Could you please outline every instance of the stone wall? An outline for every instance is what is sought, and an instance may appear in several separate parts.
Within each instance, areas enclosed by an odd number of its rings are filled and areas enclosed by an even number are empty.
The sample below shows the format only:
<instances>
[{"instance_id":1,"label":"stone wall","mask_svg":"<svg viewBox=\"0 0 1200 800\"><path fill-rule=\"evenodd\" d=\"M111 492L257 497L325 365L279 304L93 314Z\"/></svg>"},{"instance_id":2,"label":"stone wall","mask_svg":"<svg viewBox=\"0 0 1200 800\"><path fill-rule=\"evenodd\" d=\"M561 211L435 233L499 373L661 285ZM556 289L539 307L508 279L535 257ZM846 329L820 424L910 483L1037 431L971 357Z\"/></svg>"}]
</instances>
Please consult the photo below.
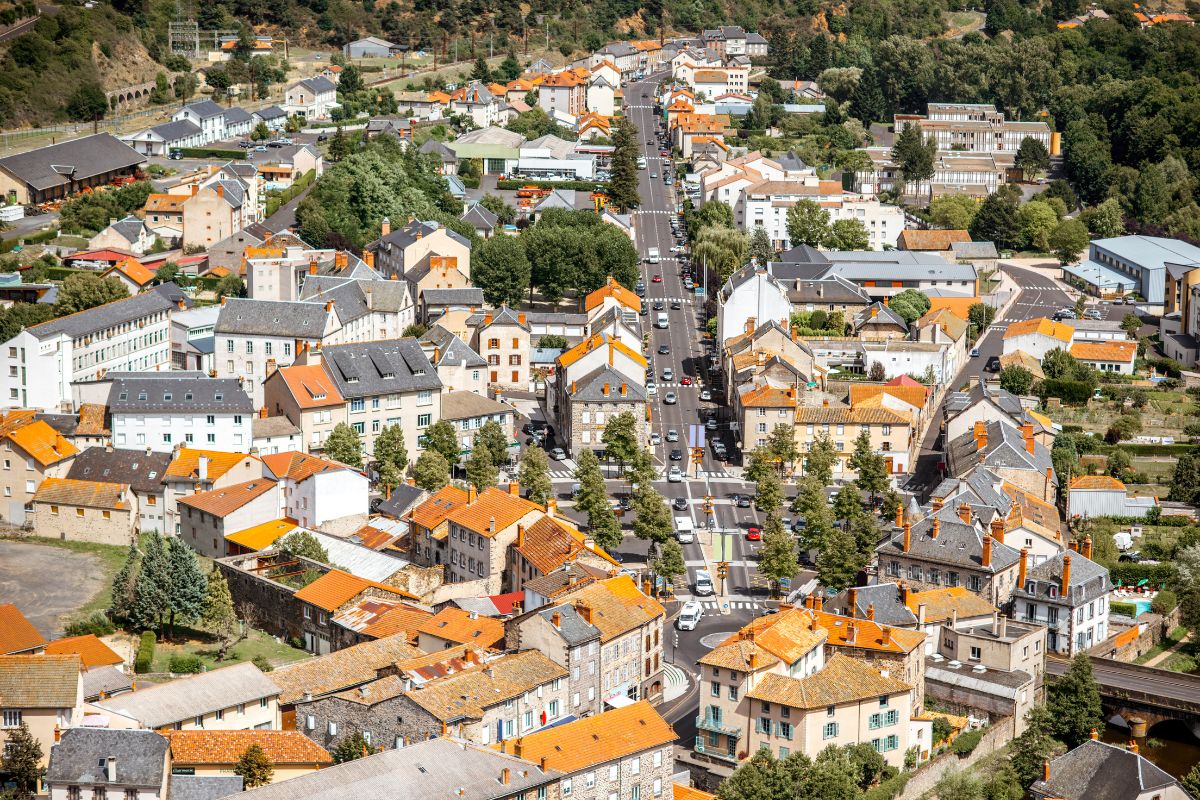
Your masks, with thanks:
<instances>
[{"instance_id":1,"label":"stone wall","mask_svg":"<svg viewBox=\"0 0 1200 800\"><path fill-rule=\"evenodd\" d=\"M244 604L254 609L256 616L253 626L276 636L286 639L303 638L303 604L294 598L295 589L264 576L271 570L249 571L260 563L266 563L279 551L267 551L258 553L217 559L214 563L227 580L235 609L241 608ZM322 573L327 572L328 567L315 561L297 557L301 564L288 569L294 570L315 569Z\"/></svg>"},{"instance_id":2,"label":"stone wall","mask_svg":"<svg viewBox=\"0 0 1200 800\"><path fill-rule=\"evenodd\" d=\"M968 756L961 758L949 750L926 763L912 776L895 800L915 800L931 790L944 775L951 771L962 770L1002 748L1014 738L1014 718L1008 717L998 721L989 728L976 747Z\"/></svg>"},{"instance_id":3,"label":"stone wall","mask_svg":"<svg viewBox=\"0 0 1200 800\"><path fill-rule=\"evenodd\" d=\"M1180 623L1181 608L1177 607L1167 615L1162 615L1148 612L1138 616L1137 623L1140 630L1134 637L1129 635L1130 628L1126 628L1088 650L1089 655L1125 662L1133 662L1167 637Z\"/></svg>"}]
</instances>

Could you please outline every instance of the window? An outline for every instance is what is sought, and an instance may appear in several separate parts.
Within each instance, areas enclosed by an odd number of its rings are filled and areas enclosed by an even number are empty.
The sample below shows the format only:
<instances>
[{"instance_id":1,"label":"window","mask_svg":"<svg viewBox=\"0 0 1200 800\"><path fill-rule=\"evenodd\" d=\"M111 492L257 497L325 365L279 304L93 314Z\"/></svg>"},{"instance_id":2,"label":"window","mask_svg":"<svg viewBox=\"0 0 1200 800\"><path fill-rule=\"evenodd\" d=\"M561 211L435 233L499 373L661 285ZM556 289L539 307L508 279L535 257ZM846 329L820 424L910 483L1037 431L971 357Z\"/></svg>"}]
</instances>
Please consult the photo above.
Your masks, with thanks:
<instances>
[{"instance_id":1,"label":"window","mask_svg":"<svg viewBox=\"0 0 1200 800\"><path fill-rule=\"evenodd\" d=\"M365 410L365 401L363 398L351 399L350 408L350 412L360 412Z\"/></svg>"},{"instance_id":2,"label":"window","mask_svg":"<svg viewBox=\"0 0 1200 800\"><path fill-rule=\"evenodd\" d=\"M609 767L609 774L608 779L610 782L614 782L618 780L619 776L619 768L616 764Z\"/></svg>"},{"instance_id":3,"label":"window","mask_svg":"<svg viewBox=\"0 0 1200 800\"><path fill-rule=\"evenodd\" d=\"M235 345L233 340L227 340L226 345L226 353L233 353L235 349Z\"/></svg>"},{"instance_id":4,"label":"window","mask_svg":"<svg viewBox=\"0 0 1200 800\"><path fill-rule=\"evenodd\" d=\"M417 427L422 428L429 427L432 423L431 418L432 420L431 414L420 414L417 418Z\"/></svg>"},{"instance_id":5,"label":"window","mask_svg":"<svg viewBox=\"0 0 1200 800\"><path fill-rule=\"evenodd\" d=\"M640 785L635 785L631 787L630 794L630 800L640 800L641 789Z\"/></svg>"},{"instance_id":6,"label":"window","mask_svg":"<svg viewBox=\"0 0 1200 800\"><path fill-rule=\"evenodd\" d=\"M560 783L561 795L566 798L572 794L572 778L564 778Z\"/></svg>"},{"instance_id":7,"label":"window","mask_svg":"<svg viewBox=\"0 0 1200 800\"><path fill-rule=\"evenodd\" d=\"M778 722L778 735L782 738L790 741L793 737L793 727L791 723L787 722Z\"/></svg>"},{"instance_id":8,"label":"window","mask_svg":"<svg viewBox=\"0 0 1200 800\"><path fill-rule=\"evenodd\" d=\"M981 648L977 646L971 646L970 651L969 658L973 661L979 661L981 658Z\"/></svg>"},{"instance_id":9,"label":"window","mask_svg":"<svg viewBox=\"0 0 1200 800\"><path fill-rule=\"evenodd\" d=\"M67 796L68 800L80 800L81 796L81 791L80 787L76 786L69 786L67 792Z\"/></svg>"},{"instance_id":10,"label":"window","mask_svg":"<svg viewBox=\"0 0 1200 800\"><path fill-rule=\"evenodd\" d=\"M886 713L884 725L889 726L897 724L899 719L899 712L896 710L891 710Z\"/></svg>"},{"instance_id":11,"label":"window","mask_svg":"<svg viewBox=\"0 0 1200 800\"><path fill-rule=\"evenodd\" d=\"M711 696L720 698L721 693L721 684L714 682L711 685Z\"/></svg>"},{"instance_id":12,"label":"window","mask_svg":"<svg viewBox=\"0 0 1200 800\"><path fill-rule=\"evenodd\" d=\"M731 684L729 687L729 691L728 695L730 700L738 700L738 689L736 685Z\"/></svg>"},{"instance_id":13,"label":"window","mask_svg":"<svg viewBox=\"0 0 1200 800\"><path fill-rule=\"evenodd\" d=\"M838 723L833 722L823 725L823 739L828 739L835 738L838 734Z\"/></svg>"},{"instance_id":14,"label":"window","mask_svg":"<svg viewBox=\"0 0 1200 800\"><path fill-rule=\"evenodd\" d=\"M640 757L636 757L631 760L630 764L631 774L636 775L640 774Z\"/></svg>"},{"instance_id":15,"label":"window","mask_svg":"<svg viewBox=\"0 0 1200 800\"><path fill-rule=\"evenodd\" d=\"M592 789L595 785L595 772L594 771L586 773L584 776L583 775L585 788Z\"/></svg>"},{"instance_id":16,"label":"window","mask_svg":"<svg viewBox=\"0 0 1200 800\"><path fill-rule=\"evenodd\" d=\"M883 725L883 715L879 713L877 713L870 715L868 729L877 729Z\"/></svg>"},{"instance_id":17,"label":"window","mask_svg":"<svg viewBox=\"0 0 1200 800\"><path fill-rule=\"evenodd\" d=\"M22 712L19 710L10 709L3 711L2 718L2 726L5 728L16 728L20 727L22 720Z\"/></svg>"},{"instance_id":18,"label":"window","mask_svg":"<svg viewBox=\"0 0 1200 800\"><path fill-rule=\"evenodd\" d=\"M246 354L253 354L254 350L252 341L245 341L245 350Z\"/></svg>"}]
</instances>

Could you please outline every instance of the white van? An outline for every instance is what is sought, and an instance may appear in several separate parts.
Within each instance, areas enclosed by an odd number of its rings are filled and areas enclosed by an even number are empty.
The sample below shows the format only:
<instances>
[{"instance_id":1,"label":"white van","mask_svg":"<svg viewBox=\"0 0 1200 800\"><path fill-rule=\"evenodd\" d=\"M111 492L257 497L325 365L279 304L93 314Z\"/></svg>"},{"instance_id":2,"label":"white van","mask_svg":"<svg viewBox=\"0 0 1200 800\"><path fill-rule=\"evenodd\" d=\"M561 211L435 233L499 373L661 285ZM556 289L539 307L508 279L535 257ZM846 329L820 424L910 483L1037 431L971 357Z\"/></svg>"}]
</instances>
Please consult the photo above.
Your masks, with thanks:
<instances>
[{"instance_id":1,"label":"white van","mask_svg":"<svg viewBox=\"0 0 1200 800\"><path fill-rule=\"evenodd\" d=\"M715 590L711 574L705 570L698 570L696 574L695 583L695 594L698 596L710 596L714 594Z\"/></svg>"},{"instance_id":2,"label":"white van","mask_svg":"<svg viewBox=\"0 0 1200 800\"><path fill-rule=\"evenodd\" d=\"M682 544L686 544L694 542L694 524L691 516L678 516L674 518L675 530L675 535L678 542Z\"/></svg>"},{"instance_id":3,"label":"white van","mask_svg":"<svg viewBox=\"0 0 1200 800\"><path fill-rule=\"evenodd\" d=\"M669 325L668 316L665 312L659 312L656 318L655 327L661 329L667 329Z\"/></svg>"},{"instance_id":4,"label":"white van","mask_svg":"<svg viewBox=\"0 0 1200 800\"><path fill-rule=\"evenodd\" d=\"M661 258L659 250L656 246L648 248L647 263L652 264L657 264L661 262Z\"/></svg>"}]
</instances>

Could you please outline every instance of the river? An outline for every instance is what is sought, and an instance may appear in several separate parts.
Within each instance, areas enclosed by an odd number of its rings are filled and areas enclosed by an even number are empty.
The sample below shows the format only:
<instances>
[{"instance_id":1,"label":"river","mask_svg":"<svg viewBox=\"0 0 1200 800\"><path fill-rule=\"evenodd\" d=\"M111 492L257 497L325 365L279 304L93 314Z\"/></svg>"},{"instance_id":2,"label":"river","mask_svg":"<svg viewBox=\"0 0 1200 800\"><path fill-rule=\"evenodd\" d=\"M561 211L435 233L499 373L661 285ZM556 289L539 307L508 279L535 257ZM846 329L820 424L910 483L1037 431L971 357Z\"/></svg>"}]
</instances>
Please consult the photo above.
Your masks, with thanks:
<instances>
[{"instance_id":1,"label":"river","mask_svg":"<svg viewBox=\"0 0 1200 800\"><path fill-rule=\"evenodd\" d=\"M1200 743L1183 723L1167 722L1155 726L1148 737L1137 739L1140 754L1162 769L1176 778L1180 778L1187 774L1193 766L1200 764ZM1108 724L1102 736L1103 741L1115 744L1126 745L1129 740L1129 729ZM1149 746L1156 743L1160 746Z\"/></svg>"}]
</instances>

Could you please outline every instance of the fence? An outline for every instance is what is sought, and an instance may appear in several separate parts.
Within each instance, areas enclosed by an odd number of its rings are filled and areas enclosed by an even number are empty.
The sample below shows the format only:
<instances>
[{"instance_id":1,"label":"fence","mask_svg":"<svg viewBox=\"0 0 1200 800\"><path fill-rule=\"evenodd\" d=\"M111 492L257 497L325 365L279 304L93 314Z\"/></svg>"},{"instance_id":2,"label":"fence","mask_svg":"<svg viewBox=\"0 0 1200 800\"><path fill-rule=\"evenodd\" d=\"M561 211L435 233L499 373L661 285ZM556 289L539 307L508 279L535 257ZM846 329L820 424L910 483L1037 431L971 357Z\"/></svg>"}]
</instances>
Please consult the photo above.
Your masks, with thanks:
<instances>
[{"instance_id":1,"label":"fence","mask_svg":"<svg viewBox=\"0 0 1200 800\"><path fill-rule=\"evenodd\" d=\"M1002 748L1015 737L1015 719L1007 716L990 726L973 751L962 759L951 751L947 751L928 762L913 774L896 800L915 800L933 789L941 778L949 772L964 769Z\"/></svg>"}]
</instances>

